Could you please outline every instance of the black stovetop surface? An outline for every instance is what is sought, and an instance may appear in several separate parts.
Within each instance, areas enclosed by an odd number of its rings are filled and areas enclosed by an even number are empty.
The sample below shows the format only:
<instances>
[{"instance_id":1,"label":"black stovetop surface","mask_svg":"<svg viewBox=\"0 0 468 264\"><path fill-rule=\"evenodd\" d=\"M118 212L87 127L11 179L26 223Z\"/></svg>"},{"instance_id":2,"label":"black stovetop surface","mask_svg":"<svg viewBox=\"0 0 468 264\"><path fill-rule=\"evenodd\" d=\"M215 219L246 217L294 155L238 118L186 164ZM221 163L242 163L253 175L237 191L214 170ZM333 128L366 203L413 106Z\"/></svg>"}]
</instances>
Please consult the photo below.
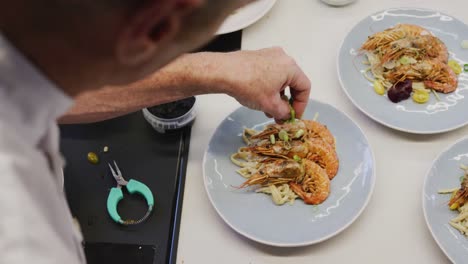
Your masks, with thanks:
<instances>
[{"instance_id":1,"label":"black stovetop surface","mask_svg":"<svg viewBox=\"0 0 468 264\"><path fill-rule=\"evenodd\" d=\"M84 247L88 264L99 263L136 263L147 264L176 262L177 248L184 185L186 173L191 128L187 127L178 131L162 134L157 133L144 119L141 111L103 122L80 125L61 125L61 150L65 157L67 165L65 169L65 188L67 199L73 215L80 223L85 242ZM106 200L111 187L115 187L116 183L108 169L106 162L116 160L124 176L128 180L132 178L145 183L152 191L155 198L155 208L149 218L143 223L133 226L122 226L113 222L108 215L106 208ZM124 198L119 204L119 212L123 218L136 219L146 212L146 203L139 195L130 195L124 192ZM217 38L201 50L214 51L232 51L240 48L241 32L234 32ZM91 151L96 152L100 158L99 164L92 164L87 161L87 154ZM109 148L109 152L102 152L105 145Z\"/></svg>"}]
</instances>

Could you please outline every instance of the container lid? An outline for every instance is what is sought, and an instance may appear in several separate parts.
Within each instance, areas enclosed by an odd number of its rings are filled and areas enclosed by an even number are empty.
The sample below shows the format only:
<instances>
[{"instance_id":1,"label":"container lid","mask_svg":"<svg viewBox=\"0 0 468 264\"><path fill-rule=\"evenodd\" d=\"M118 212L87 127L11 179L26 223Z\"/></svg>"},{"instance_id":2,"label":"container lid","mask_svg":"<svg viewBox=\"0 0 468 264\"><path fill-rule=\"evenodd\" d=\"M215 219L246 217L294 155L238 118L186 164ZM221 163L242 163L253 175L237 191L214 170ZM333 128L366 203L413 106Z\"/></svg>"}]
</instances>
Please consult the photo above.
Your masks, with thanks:
<instances>
[{"instance_id":1,"label":"container lid","mask_svg":"<svg viewBox=\"0 0 468 264\"><path fill-rule=\"evenodd\" d=\"M143 109L143 113L146 120L152 125L154 129L161 133L163 133L168 130L173 130L181 128L185 126L194 120L196 116L195 105L196 100L195 97L188 98L177 101L148 108Z\"/></svg>"}]
</instances>

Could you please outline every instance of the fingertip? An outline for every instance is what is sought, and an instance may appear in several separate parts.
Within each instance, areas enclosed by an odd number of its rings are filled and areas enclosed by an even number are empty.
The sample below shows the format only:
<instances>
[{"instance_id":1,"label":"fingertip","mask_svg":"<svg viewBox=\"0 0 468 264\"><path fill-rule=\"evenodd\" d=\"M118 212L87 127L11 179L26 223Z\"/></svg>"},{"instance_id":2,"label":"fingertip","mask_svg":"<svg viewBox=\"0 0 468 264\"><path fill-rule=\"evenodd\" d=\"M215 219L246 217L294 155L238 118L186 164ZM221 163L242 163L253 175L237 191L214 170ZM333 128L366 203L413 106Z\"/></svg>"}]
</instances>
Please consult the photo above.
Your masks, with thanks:
<instances>
[{"instance_id":1,"label":"fingertip","mask_svg":"<svg viewBox=\"0 0 468 264\"><path fill-rule=\"evenodd\" d=\"M294 99L292 106L295 109L297 118L301 118L306 108L309 101L311 86L311 82L303 72L299 69L299 74L297 75L295 80L290 86L291 95Z\"/></svg>"},{"instance_id":2,"label":"fingertip","mask_svg":"<svg viewBox=\"0 0 468 264\"><path fill-rule=\"evenodd\" d=\"M284 120L282 119L275 119L277 118L274 119L277 124L283 124L284 122Z\"/></svg>"},{"instance_id":3,"label":"fingertip","mask_svg":"<svg viewBox=\"0 0 468 264\"><path fill-rule=\"evenodd\" d=\"M292 106L296 112L296 117L300 119L303 115L307 106L307 100L306 102L302 102L294 101L292 105Z\"/></svg>"},{"instance_id":4,"label":"fingertip","mask_svg":"<svg viewBox=\"0 0 468 264\"><path fill-rule=\"evenodd\" d=\"M277 107L282 109L278 109L278 114L275 118L283 120L287 120L291 118L291 112L289 102L281 100L281 103L279 107Z\"/></svg>"},{"instance_id":5,"label":"fingertip","mask_svg":"<svg viewBox=\"0 0 468 264\"><path fill-rule=\"evenodd\" d=\"M284 120L289 119L290 115L290 110L288 102L285 101L280 98L279 93L278 95L270 100L268 104L266 109L264 109L264 112L268 114L274 118L280 120Z\"/></svg>"}]
</instances>

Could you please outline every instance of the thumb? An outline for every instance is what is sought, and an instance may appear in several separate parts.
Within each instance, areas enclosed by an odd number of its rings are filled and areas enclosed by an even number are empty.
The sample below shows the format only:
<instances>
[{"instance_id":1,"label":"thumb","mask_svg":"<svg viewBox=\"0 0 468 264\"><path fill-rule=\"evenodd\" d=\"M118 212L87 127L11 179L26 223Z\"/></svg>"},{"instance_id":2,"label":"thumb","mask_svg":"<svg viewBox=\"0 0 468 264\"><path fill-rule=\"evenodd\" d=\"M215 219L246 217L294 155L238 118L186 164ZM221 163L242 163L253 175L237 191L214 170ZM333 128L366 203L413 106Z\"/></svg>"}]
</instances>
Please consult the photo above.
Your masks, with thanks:
<instances>
[{"instance_id":1,"label":"thumb","mask_svg":"<svg viewBox=\"0 0 468 264\"><path fill-rule=\"evenodd\" d=\"M290 118L290 110L288 102L280 98L279 93L269 104L265 110L266 114L267 114L271 115L274 119L279 120L285 120Z\"/></svg>"}]
</instances>

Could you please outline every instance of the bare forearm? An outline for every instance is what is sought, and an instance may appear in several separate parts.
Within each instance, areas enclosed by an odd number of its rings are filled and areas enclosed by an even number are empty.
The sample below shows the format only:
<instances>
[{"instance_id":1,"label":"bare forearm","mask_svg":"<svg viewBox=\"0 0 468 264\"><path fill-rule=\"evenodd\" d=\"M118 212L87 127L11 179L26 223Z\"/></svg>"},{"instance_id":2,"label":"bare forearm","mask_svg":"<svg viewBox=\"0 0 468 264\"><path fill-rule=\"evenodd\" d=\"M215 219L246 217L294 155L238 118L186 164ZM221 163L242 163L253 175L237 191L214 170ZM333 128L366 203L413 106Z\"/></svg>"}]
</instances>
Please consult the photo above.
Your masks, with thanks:
<instances>
[{"instance_id":1,"label":"bare forearm","mask_svg":"<svg viewBox=\"0 0 468 264\"><path fill-rule=\"evenodd\" d=\"M309 99L310 87L310 81L294 60L290 57L280 48L270 48L256 51L240 51L228 53L199 53L182 56L172 63L144 80L123 87L105 87L95 92L81 95L77 100L75 107L59 121L63 123L82 123L100 121L135 111L139 109L188 97L194 95L213 93L225 93L235 98L243 105L253 109L262 111L278 120L290 119L290 106L280 97L288 86L293 99L292 106L295 110L298 117L302 115Z\"/></svg>"},{"instance_id":2,"label":"bare forearm","mask_svg":"<svg viewBox=\"0 0 468 264\"><path fill-rule=\"evenodd\" d=\"M112 118L136 111L148 107L204 93L221 92L224 90L222 78L219 78L217 73L222 54L216 53L198 53L185 55L179 58L159 71L141 81L124 86L112 86L104 87L96 91L85 93L76 98L76 102L73 108L58 121L61 123L87 123L100 121Z\"/></svg>"}]
</instances>

